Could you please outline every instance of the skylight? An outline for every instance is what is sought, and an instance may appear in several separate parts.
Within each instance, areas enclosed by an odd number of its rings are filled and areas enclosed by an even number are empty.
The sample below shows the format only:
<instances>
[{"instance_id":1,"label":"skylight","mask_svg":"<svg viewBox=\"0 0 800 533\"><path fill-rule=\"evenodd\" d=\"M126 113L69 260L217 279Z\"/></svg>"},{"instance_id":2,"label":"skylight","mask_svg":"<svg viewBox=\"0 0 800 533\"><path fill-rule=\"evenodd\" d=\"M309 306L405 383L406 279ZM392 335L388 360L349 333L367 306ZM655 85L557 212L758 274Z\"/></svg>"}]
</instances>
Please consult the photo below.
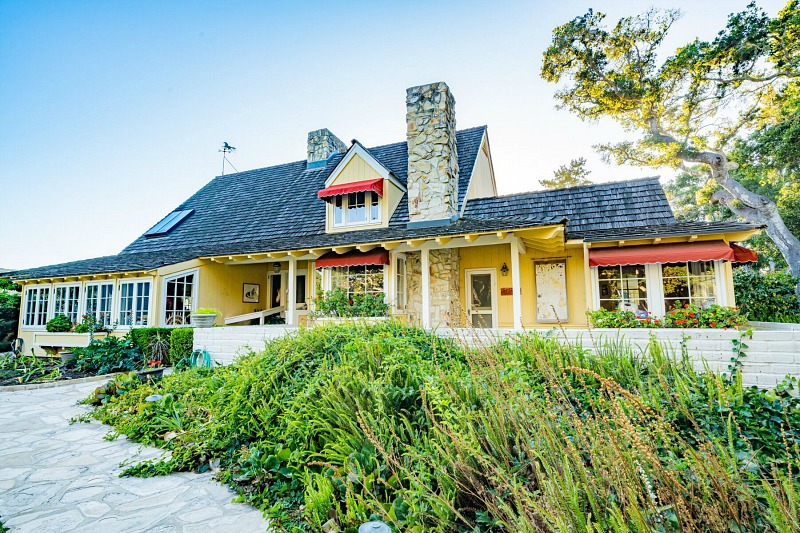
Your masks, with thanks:
<instances>
[{"instance_id":1,"label":"skylight","mask_svg":"<svg viewBox=\"0 0 800 533\"><path fill-rule=\"evenodd\" d=\"M186 210L182 210L174 211L168 215L147 231L144 235L147 238L163 236L167 235L176 227L193 213L194 209L190 209Z\"/></svg>"}]
</instances>

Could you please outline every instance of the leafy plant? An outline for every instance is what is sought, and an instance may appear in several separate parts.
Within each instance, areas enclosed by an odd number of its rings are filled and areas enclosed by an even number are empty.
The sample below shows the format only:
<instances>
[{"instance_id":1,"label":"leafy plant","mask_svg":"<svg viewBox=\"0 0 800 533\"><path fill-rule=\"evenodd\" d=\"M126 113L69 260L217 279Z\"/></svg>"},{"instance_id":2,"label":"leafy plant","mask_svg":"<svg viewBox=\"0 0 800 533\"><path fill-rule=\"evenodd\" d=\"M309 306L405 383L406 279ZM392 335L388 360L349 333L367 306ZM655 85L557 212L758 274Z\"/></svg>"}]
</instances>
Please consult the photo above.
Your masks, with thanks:
<instances>
[{"instance_id":1,"label":"leafy plant","mask_svg":"<svg viewBox=\"0 0 800 533\"><path fill-rule=\"evenodd\" d=\"M170 336L169 359L173 364L191 355L193 350L193 328L176 328L171 331Z\"/></svg>"},{"instance_id":2,"label":"leafy plant","mask_svg":"<svg viewBox=\"0 0 800 533\"><path fill-rule=\"evenodd\" d=\"M610 310L602 309L586 312L593 327L608 328L709 328L726 329L738 327L745 323L745 318L738 308L726 307L715 305L700 307L694 304L687 304L681 305L678 301L678 307L669 311L663 318L650 316L639 319L633 312L620 310Z\"/></svg>"},{"instance_id":3,"label":"leafy plant","mask_svg":"<svg viewBox=\"0 0 800 533\"><path fill-rule=\"evenodd\" d=\"M83 315L81 322L74 324L74 331L77 333L89 333L90 335L96 332L103 332L108 331L108 328L93 315Z\"/></svg>"},{"instance_id":4,"label":"leafy plant","mask_svg":"<svg viewBox=\"0 0 800 533\"><path fill-rule=\"evenodd\" d=\"M71 331L73 327L73 323L71 319L66 315L62 314L58 314L48 321L46 325L46 330L49 332L67 332Z\"/></svg>"},{"instance_id":5,"label":"leafy plant","mask_svg":"<svg viewBox=\"0 0 800 533\"><path fill-rule=\"evenodd\" d=\"M750 320L773 322L800 322L800 302L797 291L800 277L784 272L764 272L748 267L740 267L733 270L733 278L736 302L748 316Z\"/></svg>"},{"instance_id":6,"label":"leafy plant","mask_svg":"<svg viewBox=\"0 0 800 533\"><path fill-rule=\"evenodd\" d=\"M385 301L385 297L383 293L374 294L370 293L349 295L344 289L338 288L333 290L318 294L315 301L316 309L314 316L355 317L382 317L388 315L389 306Z\"/></svg>"},{"instance_id":7,"label":"leafy plant","mask_svg":"<svg viewBox=\"0 0 800 533\"><path fill-rule=\"evenodd\" d=\"M120 338L113 336L109 336L103 339L93 339L87 347L72 349L77 355L74 364L76 369L80 371L99 375L122 371L128 371L142 368L144 364L144 355L131 342L128 338Z\"/></svg>"},{"instance_id":8,"label":"leafy plant","mask_svg":"<svg viewBox=\"0 0 800 533\"><path fill-rule=\"evenodd\" d=\"M193 314L213 314L217 316L218 316L222 313L220 311L214 308L206 307L202 307L195 310Z\"/></svg>"},{"instance_id":9,"label":"leafy plant","mask_svg":"<svg viewBox=\"0 0 800 533\"><path fill-rule=\"evenodd\" d=\"M171 335L172 329L168 328L131 328L126 336L128 337L132 345L136 347L139 351L147 357L152 359L152 349L159 343L165 341L168 343ZM169 350L169 347L167 347L166 354Z\"/></svg>"}]
</instances>

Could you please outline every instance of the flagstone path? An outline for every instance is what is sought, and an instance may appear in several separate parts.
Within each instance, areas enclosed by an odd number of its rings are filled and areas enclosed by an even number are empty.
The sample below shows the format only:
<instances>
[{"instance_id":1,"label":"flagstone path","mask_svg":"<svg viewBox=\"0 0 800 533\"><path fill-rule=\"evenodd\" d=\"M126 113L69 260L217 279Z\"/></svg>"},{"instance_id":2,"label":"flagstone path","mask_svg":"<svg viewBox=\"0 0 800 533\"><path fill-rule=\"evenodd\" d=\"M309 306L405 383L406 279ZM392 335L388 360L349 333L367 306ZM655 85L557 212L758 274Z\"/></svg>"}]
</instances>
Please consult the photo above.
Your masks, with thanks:
<instances>
[{"instance_id":1,"label":"flagstone path","mask_svg":"<svg viewBox=\"0 0 800 533\"><path fill-rule=\"evenodd\" d=\"M158 456L162 451L132 443L122 436L112 442L103 439L109 428L97 422L68 424L70 418L87 412L88 408L75 403L87 396L100 382L24 391L0 391L0 521L13 532L148 532L167 533L220 531L243 532L266 532L268 524L259 511L246 505L232 503L235 493L206 474L182 473L153 478L120 478L121 462L142 460Z\"/></svg>"}]
</instances>

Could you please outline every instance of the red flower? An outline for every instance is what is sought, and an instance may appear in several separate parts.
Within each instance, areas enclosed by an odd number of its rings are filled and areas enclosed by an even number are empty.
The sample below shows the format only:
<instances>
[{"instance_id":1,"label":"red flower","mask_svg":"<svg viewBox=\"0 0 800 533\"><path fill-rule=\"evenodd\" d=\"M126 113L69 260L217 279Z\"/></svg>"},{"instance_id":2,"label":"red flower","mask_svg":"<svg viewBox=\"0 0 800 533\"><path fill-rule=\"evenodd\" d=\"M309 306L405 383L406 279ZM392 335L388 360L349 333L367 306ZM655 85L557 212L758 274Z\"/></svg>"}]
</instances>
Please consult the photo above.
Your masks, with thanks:
<instances>
[{"instance_id":1,"label":"red flower","mask_svg":"<svg viewBox=\"0 0 800 533\"><path fill-rule=\"evenodd\" d=\"M354 300L350 299L348 300L348 304L352 306L354 302L352 301Z\"/></svg>"},{"instance_id":2,"label":"red flower","mask_svg":"<svg viewBox=\"0 0 800 533\"><path fill-rule=\"evenodd\" d=\"M698 323L698 320L696 319L693 320L694 323Z\"/></svg>"},{"instance_id":3,"label":"red flower","mask_svg":"<svg viewBox=\"0 0 800 533\"><path fill-rule=\"evenodd\" d=\"M710 326L713 327L717 326L716 325L716 322L712 322L714 321L710 322Z\"/></svg>"},{"instance_id":4,"label":"red flower","mask_svg":"<svg viewBox=\"0 0 800 533\"><path fill-rule=\"evenodd\" d=\"M695 314L693 313L688 313L689 317L690 317L694 318L695 316Z\"/></svg>"}]
</instances>

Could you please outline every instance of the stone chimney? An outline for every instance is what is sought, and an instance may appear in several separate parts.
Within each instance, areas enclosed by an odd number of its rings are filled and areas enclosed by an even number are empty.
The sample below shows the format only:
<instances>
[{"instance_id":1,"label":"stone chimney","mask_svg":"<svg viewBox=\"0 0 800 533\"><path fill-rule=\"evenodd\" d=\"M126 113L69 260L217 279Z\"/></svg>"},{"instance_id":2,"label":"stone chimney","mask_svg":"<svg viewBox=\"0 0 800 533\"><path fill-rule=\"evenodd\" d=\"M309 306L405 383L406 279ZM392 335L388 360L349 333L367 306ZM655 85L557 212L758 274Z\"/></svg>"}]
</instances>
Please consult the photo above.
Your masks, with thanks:
<instances>
[{"instance_id":1,"label":"stone chimney","mask_svg":"<svg viewBox=\"0 0 800 533\"><path fill-rule=\"evenodd\" d=\"M438 82L407 89L406 103L408 162L407 184L410 222L408 227L447 224L458 217L458 162L456 138L455 100L446 83Z\"/></svg>"},{"instance_id":2,"label":"stone chimney","mask_svg":"<svg viewBox=\"0 0 800 533\"><path fill-rule=\"evenodd\" d=\"M347 148L345 144L329 130L325 128L309 132L307 146L307 168L323 167L329 158L333 155L340 152L346 152Z\"/></svg>"}]
</instances>

